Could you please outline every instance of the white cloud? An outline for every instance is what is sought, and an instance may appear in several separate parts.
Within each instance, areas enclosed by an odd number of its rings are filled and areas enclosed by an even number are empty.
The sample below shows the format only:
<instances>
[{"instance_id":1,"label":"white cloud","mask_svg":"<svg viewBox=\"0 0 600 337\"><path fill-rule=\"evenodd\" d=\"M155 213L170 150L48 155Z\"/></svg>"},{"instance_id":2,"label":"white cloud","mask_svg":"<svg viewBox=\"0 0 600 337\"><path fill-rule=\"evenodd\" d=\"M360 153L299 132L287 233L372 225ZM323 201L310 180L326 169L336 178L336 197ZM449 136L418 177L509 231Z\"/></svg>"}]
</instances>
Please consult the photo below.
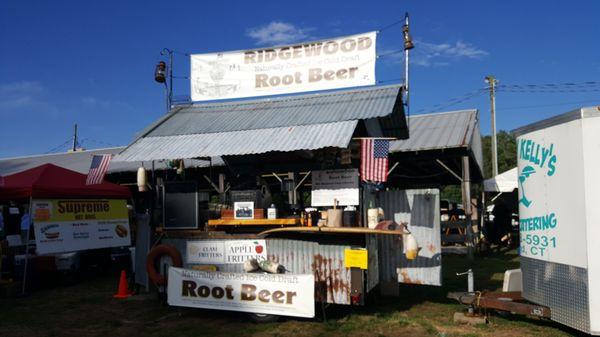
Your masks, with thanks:
<instances>
[{"instance_id":1,"label":"white cloud","mask_svg":"<svg viewBox=\"0 0 600 337\"><path fill-rule=\"evenodd\" d=\"M473 45L459 40L459 41L452 43L445 43L437 44L418 40L414 42L416 46L413 60L414 64L424 66L443 66L448 65L452 62L462 59L479 59L488 55L488 52Z\"/></svg>"},{"instance_id":2,"label":"white cloud","mask_svg":"<svg viewBox=\"0 0 600 337\"><path fill-rule=\"evenodd\" d=\"M435 57L463 58L478 58L489 55L488 52L478 48L471 44L460 41L458 41L453 44L445 43L439 44L435 44L422 41L415 41L425 52L428 56Z\"/></svg>"},{"instance_id":3,"label":"white cloud","mask_svg":"<svg viewBox=\"0 0 600 337\"><path fill-rule=\"evenodd\" d=\"M287 44L304 40L310 38L309 32L315 29L311 28L300 28L290 23L279 21L273 21L265 25L248 29L246 34L253 39L257 45L280 44Z\"/></svg>"},{"instance_id":4,"label":"white cloud","mask_svg":"<svg viewBox=\"0 0 600 337\"><path fill-rule=\"evenodd\" d=\"M43 97L46 92L45 87L40 82L32 81L19 81L10 83L0 84L0 111L5 110L12 110L22 108L32 107L44 105Z\"/></svg>"},{"instance_id":5,"label":"white cloud","mask_svg":"<svg viewBox=\"0 0 600 337\"><path fill-rule=\"evenodd\" d=\"M447 66L456 61L466 59L479 59L489 55L488 52L473 45L459 40L453 43L444 43L438 44L422 41L424 40L415 40L415 47L411 53L410 63L414 65L426 67L437 66ZM403 53L397 53L385 56L383 60L387 59L392 62L400 64L403 60ZM381 55L391 52L392 48L387 50L382 50L378 53Z\"/></svg>"}]
</instances>

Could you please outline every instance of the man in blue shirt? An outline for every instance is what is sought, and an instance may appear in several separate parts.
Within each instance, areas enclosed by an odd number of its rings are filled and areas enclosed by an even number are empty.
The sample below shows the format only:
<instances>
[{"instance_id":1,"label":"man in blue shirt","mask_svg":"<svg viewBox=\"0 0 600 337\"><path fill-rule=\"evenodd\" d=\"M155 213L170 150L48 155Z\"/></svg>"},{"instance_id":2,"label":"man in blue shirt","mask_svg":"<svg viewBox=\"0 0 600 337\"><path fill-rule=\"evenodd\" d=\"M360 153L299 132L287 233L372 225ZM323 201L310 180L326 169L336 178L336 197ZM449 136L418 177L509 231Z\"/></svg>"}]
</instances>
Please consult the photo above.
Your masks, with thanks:
<instances>
[{"instance_id":1,"label":"man in blue shirt","mask_svg":"<svg viewBox=\"0 0 600 337\"><path fill-rule=\"evenodd\" d=\"M31 227L31 218L29 212L29 208L27 205L24 209L24 213L21 219L21 225L20 223L22 241L25 246L28 242L29 238L28 236L30 227Z\"/></svg>"}]
</instances>

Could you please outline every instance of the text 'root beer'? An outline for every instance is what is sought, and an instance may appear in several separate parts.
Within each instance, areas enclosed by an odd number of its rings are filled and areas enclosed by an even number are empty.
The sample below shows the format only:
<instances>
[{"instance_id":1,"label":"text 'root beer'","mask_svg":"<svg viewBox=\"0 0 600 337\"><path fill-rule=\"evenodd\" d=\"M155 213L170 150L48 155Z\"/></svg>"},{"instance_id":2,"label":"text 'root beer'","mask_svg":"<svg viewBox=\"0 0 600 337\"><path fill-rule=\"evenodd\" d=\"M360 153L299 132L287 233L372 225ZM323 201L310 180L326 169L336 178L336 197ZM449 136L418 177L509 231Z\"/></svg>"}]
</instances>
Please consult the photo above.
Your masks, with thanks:
<instances>
[{"instance_id":1,"label":"text 'root beer'","mask_svg":"<svg viewBox=\"0 0 600 337\"><path fill-rule=\"evenodd\" d=\"M276 290L272 291L266 289L258 290L257 287L251 284L242 284L240 291L240 300L245 301L259 301L265 303L271 303L293 305L293 301L297 293L292 291L286 291ZM216 299L233 300L235 299L235 295L233 287L230 285L223 287L211 287L204 285L198 285L196 282L188 280L182 280L182 297L199 297L204 298L211 297Z\"/></svg>"}]
</instances>

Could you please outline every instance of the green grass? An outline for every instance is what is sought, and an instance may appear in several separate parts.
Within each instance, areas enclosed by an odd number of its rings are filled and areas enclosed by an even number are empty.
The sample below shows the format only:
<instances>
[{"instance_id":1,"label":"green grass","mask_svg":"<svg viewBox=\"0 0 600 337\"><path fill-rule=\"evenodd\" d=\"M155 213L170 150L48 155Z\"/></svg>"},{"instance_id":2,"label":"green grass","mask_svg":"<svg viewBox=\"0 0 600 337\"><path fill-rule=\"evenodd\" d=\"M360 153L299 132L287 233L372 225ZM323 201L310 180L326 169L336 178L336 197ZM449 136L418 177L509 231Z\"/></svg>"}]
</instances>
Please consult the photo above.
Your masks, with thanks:
<instances>
[{"instance_id":1,"label":"green grass","mask_svg":"<svg viewBox=\"0 0 600 337\"><path fill-rule=\"evenodd\" d=\"M491 316L491 324L471 326L455 325L452 319L454 312L463 310L463 306L445 297L449 291L465 291L467 284L466 277L454 275L471 268L475 271L475 285L477 289L499 290L502 285L502 274L507 269L519 268L517 252L512 251L478 258L470 262L463 256L443 256L443 287L401 285L399 298L376 298L373 304L363 307L333 306L327 309L327 320L323 321L321 316L311 320L287 318L278 323L256 324L240 313L168 307L157 300L156 296L143 296L128 300L116 300L111 297L118 283L117 276L96 278L71 286L38 291L25 298L15 299L0 299L0 329L2 337L59 336L63 337L96 336L122 337L127 336L173 337L194 336L266 336L270 337L343 336L437 336L454 337L497 336L515 337L522 336L570 336L576 332L552 322L526 318L521 316Z\"/></svg>"}]
</instances>

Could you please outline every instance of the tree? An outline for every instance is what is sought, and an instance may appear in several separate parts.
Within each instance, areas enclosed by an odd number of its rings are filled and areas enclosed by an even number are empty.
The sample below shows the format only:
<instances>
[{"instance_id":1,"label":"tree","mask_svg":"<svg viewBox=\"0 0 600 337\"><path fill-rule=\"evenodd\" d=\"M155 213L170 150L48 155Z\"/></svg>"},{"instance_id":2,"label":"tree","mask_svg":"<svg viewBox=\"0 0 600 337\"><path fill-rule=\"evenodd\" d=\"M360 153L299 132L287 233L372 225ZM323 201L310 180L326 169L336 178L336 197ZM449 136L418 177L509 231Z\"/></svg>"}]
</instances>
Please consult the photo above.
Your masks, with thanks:
<instances>
[{"instance_id":1,"label":"tree","mask_svg":"<svg viewBox=\"0 0 600 337\"><path fill-rule=\"evenodd\" d=\"M501 131L497 133L498 161L498 173L501 173L516 167L517 163L517 148L516 139L509 133L505 131ZM491 135L482 136L482 147L484 163L483 173L485 179L492 177L491 143Z\"/></svg>"},{"instance_id":2,"label":"tree","mask_svg":"<svg viewBox=\"0 0 600 337\"><path fill-rule=\"evenodd\" d=\"M505 131L501 131L497 133L498 151L498 172L501 173L514 168L517 164L517 150L516 139L509 133ZM483 171L484 179L492 177L491 144L491 136L482 136L482 147L484 163ZM452 186L444 186L441 191L441 199L446 199L455 202L461 203L462 201L460 186ZM472 195L477 195L480 190L476 185Z\"/></svg>"}]
</instances>

